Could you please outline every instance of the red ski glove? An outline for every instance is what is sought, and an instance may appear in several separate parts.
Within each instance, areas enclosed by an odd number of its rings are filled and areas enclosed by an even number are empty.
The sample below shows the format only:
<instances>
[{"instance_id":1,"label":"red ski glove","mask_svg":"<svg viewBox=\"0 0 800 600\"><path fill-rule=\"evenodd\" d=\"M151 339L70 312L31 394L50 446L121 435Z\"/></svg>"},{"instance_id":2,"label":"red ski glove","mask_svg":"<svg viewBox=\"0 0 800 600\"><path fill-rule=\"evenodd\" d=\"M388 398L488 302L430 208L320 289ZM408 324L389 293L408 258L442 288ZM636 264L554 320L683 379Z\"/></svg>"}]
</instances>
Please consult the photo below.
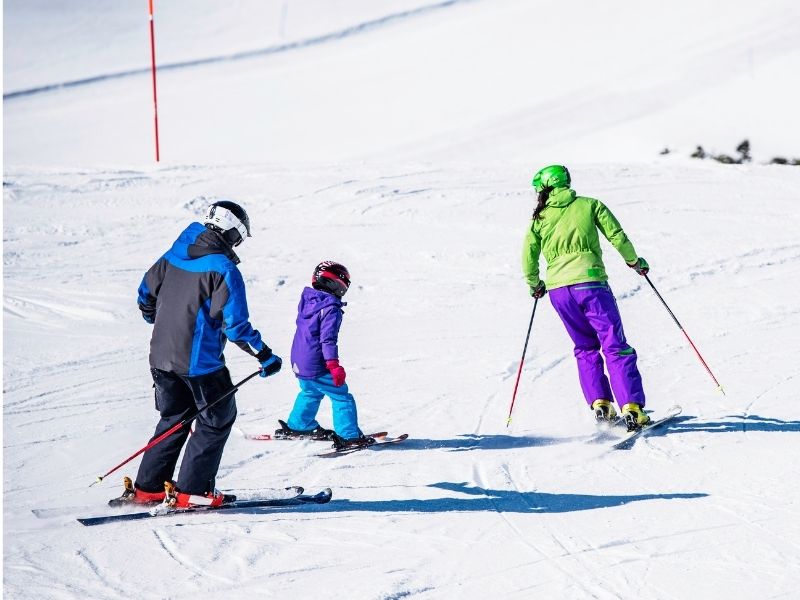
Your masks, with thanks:
<instances>
[{"instance_id":1,"label":"red ski glove","mask_svg":"<svg viewBox=\"0 0 800 600\"><path fill-rule=\"evenodd\" d=\"M346 373L343 367L339 363L338 359L335 359L326 361L326 367L329 371L333 379L333 382L336 387L340 387L345 383Z\"/></svg>"}]
</instances>

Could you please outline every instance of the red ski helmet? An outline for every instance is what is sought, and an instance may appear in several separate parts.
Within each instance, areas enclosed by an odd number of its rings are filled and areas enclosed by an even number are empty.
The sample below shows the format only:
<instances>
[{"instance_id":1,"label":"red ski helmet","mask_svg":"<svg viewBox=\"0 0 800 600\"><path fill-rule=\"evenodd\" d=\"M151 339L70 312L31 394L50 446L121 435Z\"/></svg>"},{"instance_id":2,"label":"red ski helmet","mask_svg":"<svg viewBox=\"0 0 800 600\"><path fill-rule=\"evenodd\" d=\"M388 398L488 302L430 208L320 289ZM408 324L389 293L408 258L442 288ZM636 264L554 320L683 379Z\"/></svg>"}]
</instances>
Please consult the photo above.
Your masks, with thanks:
<instances>
[{"instance_id":1,"label":"red ski helmet","mask_svg":"<svg viewBox=\"0 0 800 600\"><path fill-rule=\"evenodd\" d=\"M312 286L316 289L329 292L340 298L347 292L351 282L348 270L341 264L331 261L324 261L316 266L312 278Z\"/></svg>"}]
</instances>

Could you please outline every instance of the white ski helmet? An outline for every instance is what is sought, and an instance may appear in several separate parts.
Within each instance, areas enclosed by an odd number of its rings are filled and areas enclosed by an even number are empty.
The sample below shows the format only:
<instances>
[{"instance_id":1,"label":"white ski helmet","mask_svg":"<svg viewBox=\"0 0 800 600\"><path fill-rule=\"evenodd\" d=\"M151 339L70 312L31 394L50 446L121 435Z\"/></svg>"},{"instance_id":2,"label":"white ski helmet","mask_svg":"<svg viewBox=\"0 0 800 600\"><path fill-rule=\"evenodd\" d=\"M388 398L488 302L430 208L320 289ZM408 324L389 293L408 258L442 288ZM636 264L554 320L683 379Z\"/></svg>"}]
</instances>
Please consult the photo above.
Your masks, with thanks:
<instances>
[{"instance_id":1,"label":"white ski helmet","mask_svg":"<svg viewBox=\"0 0 800 600\"><path fill-rule=\"evenodd\" d=\"M249 218L245 210L237 204L228 200L222 200L213 203L207 210L206 214L203 220L203 224L207 227L221 233L226 242L235 247L242 243L245 237L251 237L250 230L250 223Z\"/></svg>"}]
</instances>

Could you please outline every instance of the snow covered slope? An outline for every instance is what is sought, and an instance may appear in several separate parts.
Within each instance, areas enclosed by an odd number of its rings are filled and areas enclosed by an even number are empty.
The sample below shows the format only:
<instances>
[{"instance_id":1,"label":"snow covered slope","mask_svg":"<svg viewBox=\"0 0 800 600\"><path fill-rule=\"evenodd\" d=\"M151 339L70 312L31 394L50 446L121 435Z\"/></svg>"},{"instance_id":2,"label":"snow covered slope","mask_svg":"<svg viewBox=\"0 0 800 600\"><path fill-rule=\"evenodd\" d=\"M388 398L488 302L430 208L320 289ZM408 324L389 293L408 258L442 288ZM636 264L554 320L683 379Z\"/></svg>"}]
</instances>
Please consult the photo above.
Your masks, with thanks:
<instances>
[{"instance_id":1,"label":"snow covered slope","mask_svg":"<svg viewBox=\"0 0 800 600\"><path fill-rule=\"evenodd\" d=\"M797 452L800 418L793 333L800 325L797 297L800 268L797 207L800 173L789 168L704 166L676 161L668 165L587 165L574 169L576 186L606 198L653 267L653 279L728 390L722 398L649 288L608 249L607 258L629 337L639 352L651 407L657 413L678 402L686 418L623 453L589 442L594 426L579 396L570 345L547 302L537 314L512 428L505 421L531 304L518 272L518 247L533 199L516 170L331 167L308 173L271 167L183 168L139 170L10 170L5 176L4 417L5 592L15 598L125 598L134 588L144 598L223 593L235 598L304 596L323 589L351 598L552 597L725 598L790 597L800 581ZM256 230L241 252L255 323L278 354L289 354L296 301L316 261L331 257L349 265L354 279L341 340L342 355L365 429L411 433L405 445L328 461L314 458L320 444L251 441L234 434L226 449L218 486L242 489L293 484L334 487L335 500L322 508L189 516L162 522L82 528L74 517L104 512L103 503L118 490L115 477L89 490L92 479L146 443L155 421L146 358L149 331L135 308L135 289L144 270L203 205L205 196L224 191L247 205ZM247 384L239 394L239 432L270 432L288 412L297 386L289 372ZM234 379L241 379L258 365L235 348L228 351ZM33 508L59 509L43 520L30 513ZM136 460L121 473L135 473Z\"/></svg>"},{"instance_id":2,"label":"snow covered slope","mask_svg":"<svg viewBox=\"0 0 800 600\"><path fill-rule=\"evenodd\" d=\"M771 0L769 10L749 0L693 0L656 6L631 0L596 3L542 0L354 2L350 10L332 10L333 3L307 0L300 2L241 2L226 11L207 1L156 4L157 57L161 67L214 58L227 60L161 71L158 79L162 158L169 163L208 163L252 161L307 162L375 158L443 161L455 156L479 161L521 159L534 162L650 159L666 146L687 155L699 144L729 155L743 138L749 138L758 161L798 152L800 83L788 74L800 72L800 5L793 0ZM35 2L7 2L6 45L6 93L105 75L132 74L68 88L69 92L12 97L5 102L5 161L14 164L148 164L154 156L146 4L87 2L83 12L62 1L66 14L34 12Z\"/></svg>"},{"instance_id":3,"label":"snow covered slope","mask_svg":"<svg viewBox=\"0 0 800 600\"><path fill-rule=\"evenodd\" d=\"M157 3L157 28L173 64L308 41L301 47L160 73L163 165L152 166L150 83L144 73L4 99L3 315L3 597L28 599L335 596L346 598L792 598L800 584L800 451L800 369L795 358L800 320L800 169L759 164L773 154L797 155L798 12L794 2L696 1L661 9L631 0L606 3L523 1L382 2L241 2L191 2ZM330 257L349 266L353 279L340 343L363 429L410 433L404 445L327 460L314 457L325 444L252 441L243 434L270 432L290 409L297 387L291 372L246 384L237 396L239 419L223 458L218 487L243 490L294 484L334 488L334 501L322 507L221 512L85 529L74 518L105 513L105 500L119 492L117 474L90 488L93 479L147 443L156 420L147 360L150 329L138 315L135 292L143 273L212 197L233 197L248 208L255 236L240 248L252 319L278 354L289 355L297 300L316 262ZM557 160L569 163L577 191L603 199L652 266L653 280L726 389L721 396L652 290L605 244L605 258L629 339L638 351L650 407L656 415L678 402L685 411L672 425L625 450L609 453L580 397L571 346L546 298L537 311L511 428L505 423L532 304L518 267L520 247L534 201L529 182L535 168ZM126 29L147 7L107 2L61 3L5 2L5 93L147 67L146 20ZM754 144L755 163L730 166L684 158L697 142L727 153L745 136ZM235 381L257 369L253 359L231 347L226 354ZM664 144L682 151L657 158ZM136 473L137 459L118 473Z\"/></svg>"}]
</instances>

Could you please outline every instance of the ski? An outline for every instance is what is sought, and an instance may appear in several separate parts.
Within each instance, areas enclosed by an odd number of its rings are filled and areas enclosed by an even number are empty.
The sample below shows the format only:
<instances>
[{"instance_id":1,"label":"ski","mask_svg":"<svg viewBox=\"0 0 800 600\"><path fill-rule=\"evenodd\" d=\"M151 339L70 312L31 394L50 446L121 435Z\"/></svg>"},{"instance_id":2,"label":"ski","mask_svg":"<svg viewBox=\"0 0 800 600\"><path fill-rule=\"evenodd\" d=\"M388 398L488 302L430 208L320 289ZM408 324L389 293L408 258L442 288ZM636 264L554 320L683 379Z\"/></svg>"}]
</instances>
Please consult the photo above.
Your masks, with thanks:
<instances>
[{"instance_id":1,"label":"ski","mask_svg":"<svg viewBox=\"0 0 800 600\"><path fill-rule=\"evenodd\" d=\"M278 488L262 488L250 489L222 490L236 495L238 500L280 500L293 498L304 493L304 487L295 485ZM41 519L45 519L71 515L86 509L85 505L75 505L55 508L35 508L31 509L32 514ZM112 498L107 505L113 510L123 510L127 509L151 507L158 504L137 504L130 502L117 502L120 498Z\"/></svg>"},{"instance_id":2,"label":"ski","mask_svg":"<svg viewBox=\"0 0 800 600\"><path fill-rule=\"evenodd\" d=\"M237 501L252 500L281 500L294 498L303 494L305 490L302 486L288 486L283 488L268 488L221 490L224 493L229 493L236 496Z\"/></svg>"},{"instance_id":3,"label":"ski","mask_svg":"<svg viewBox=\"0 0 800 600\"><path fill-rule=\"evenodd\" d=\"M629 449L638 438L648 435L654 430L662 427L667 423L676 417L682 412L682 408L676 405L671 408L666 416L656 420L638 430L626 434L621 440L617 441L612 445L612 449Z\"/></svg>"},{"instance_id":4,"label":"ski","mask_svg":"<svg viewBox=\"0 0 800 600\"><path fill-rule=\"evenodd\" d=\"M249 440L266 441L280 440L283 441L307 440L320 441L331 441L324 439L316 439L308 435L295 436L285 437L272 434L251 434L243 433L244 438ZM367 434L368 437L379 438L385 438L388 434L388 432L378 432L376 433Z\"/></svg>"},{"instance_id":5,"label":"ski","mask_svg":"<svg viewBox=\"0 0 800 600\"><path fill-rule=\"evenodd\" d=\"M407 433L396 437L382 439L370 445L352 447L339 450L335 449L322 453L316 455L319 457L328 458L350 454L363 450L370 449L389 444L394 444L399 443L405 440L409 437Z\"/></svg>"},{"instance_id":6,"label":"ski","mask_svg":"<svg viewBox=\"0 0 800 600\"><path fill-rule=\"evenodd\" d=\"M332 492L329 487L313 495L301 494L285 498L238 500L217 507L203 506L161 512L156 510L160 505L149 511L82 518L77 518L78 522L86 526L92 526L116 522L183 515L204 512L214 512L223 510L268 507L280 507L316 504L324 504L330 501L332 497Z\"/></svg>"}]
</instances>

